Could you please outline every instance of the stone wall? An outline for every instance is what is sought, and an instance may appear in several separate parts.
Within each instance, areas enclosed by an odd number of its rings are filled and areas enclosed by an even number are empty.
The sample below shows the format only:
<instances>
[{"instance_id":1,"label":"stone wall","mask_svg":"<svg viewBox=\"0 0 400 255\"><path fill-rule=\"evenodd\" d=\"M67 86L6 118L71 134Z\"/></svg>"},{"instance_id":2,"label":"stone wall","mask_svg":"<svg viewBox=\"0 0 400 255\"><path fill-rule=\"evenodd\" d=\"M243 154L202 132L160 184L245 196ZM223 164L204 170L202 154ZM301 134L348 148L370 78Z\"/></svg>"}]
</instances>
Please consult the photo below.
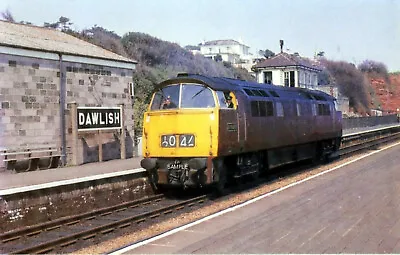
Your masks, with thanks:
<instances>
[{"instance_id":1,"label":"stone wall","mask_svg":"<svg viewBox=\"0 0 400 255\"><path fill-rule=\"evenodd\" d=\"M0 118L0 147L3 148L19 150L25 148L31 148L45 146L52 146L56 147L60 145L59 118L59 81L58 62L56 61L22 57L0 54L0 99L1 103ZM0 167L4 167L4 163L0 159Z\"/></svg>"},{"instance_id":2,"label":"stone wall","mask_svg":"<svg viewBox=\"0 0 400 255\"><path fill-rule=\"evenodd\" d=\"M76 102L78 106L116 106L124 104L126 134L126 156L131 158L134 154L134 129L132 100L129 96L129 83L132 82L132 70L75 63L71 63L65 62L64 65L66 73L66 88L67 94L66 103ZM98 132L83 132L79 134L78 149L78 162L83 163L94 162L98 161L99 156L98 139ZM103 159L107 160L116 158L120 158L120 131L105 131L101 133L101 138L103 149ZM67 149L70 153L72 146L72 134L70 112L67 110ZM68 157L68 163L71 164L72 157Z\"/></svg>"},{"instance_id":3,"label":"stone wall","mask_svg":"<svg viewBox=\"0 0 400 255\"><path fill-rule=\"evenodd\" d=\"M10 149L19 150L27 148L50 147L61 148L60 121L60 68L59 61L17 56L4 54L0 54L0 149ZM124 103L126 134L126 152L128 157L133 156L134 147L133 140L133 115L132 100L129 96L129 84L132 80L132 70L76 63L63 62L63 69L66 79L66 103L76 102L80 106L116 106ZM79 142L81 163L97 161L98 157L98 138L92 133L81 134ZM103 133L101 139L103 146L104 160L120 158L119 131ZM71 122L69 118L70 113L67 108L66 112L67 162L71 161ZM0 168L4 166L3 160L0 160Z\"/></svg>"}]
</instances>

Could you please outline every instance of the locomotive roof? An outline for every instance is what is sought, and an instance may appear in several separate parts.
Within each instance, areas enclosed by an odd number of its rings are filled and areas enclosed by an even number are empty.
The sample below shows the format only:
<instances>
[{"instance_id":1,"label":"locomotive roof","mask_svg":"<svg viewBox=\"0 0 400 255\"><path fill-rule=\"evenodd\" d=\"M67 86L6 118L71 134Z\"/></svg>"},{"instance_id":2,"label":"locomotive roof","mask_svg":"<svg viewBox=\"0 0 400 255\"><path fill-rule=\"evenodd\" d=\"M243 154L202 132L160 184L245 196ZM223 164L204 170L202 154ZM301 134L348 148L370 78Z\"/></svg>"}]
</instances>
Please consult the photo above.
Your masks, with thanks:
<instances>
[{"instance_id":1,"label":"locomotive roof","mask_svg":"<svg viewBox=\"0 0 400 255\"><path fill-rule=\"evenodd\" d=\"M182 83L197 83L205 85L215 90L230 91L242 90L247 88L250 89L266 89L270 91L279 91L282 96L285 94L292 94L290 93L284 93L287 92L301 92L300 94L308 93L309 94L322 96L326 99L331 100L335 100L334 97L324 92L317 90L313 90L302 88L294 88L279 86L268 84L263 84L255 82L223 77L213 77L196 74L179 74L176 78L169 79L160 83L157 87L161 87L166 86L171 84Z\"/></svg>"}]
</instances>

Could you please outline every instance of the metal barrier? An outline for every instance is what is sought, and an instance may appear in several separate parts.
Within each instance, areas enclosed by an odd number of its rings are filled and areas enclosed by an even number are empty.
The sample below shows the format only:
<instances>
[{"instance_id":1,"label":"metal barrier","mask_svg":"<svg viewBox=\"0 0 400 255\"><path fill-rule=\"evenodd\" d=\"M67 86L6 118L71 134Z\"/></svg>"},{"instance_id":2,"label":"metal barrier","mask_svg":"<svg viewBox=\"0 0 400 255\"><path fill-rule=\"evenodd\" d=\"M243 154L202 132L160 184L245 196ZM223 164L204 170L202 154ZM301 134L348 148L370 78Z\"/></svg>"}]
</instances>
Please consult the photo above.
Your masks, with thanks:
<instances>
[{"instance_id":1,"label":"metal barrier","mask_svg":"<svg viewBox=\"0 0 400 255\"><path fill-rule=\"evenodd\" d=\"M343 118L343 129L348 129L364 127L371 127L381 125L392 124L399 123L399 121L397 115L387 115L383 116L379 116L359 117L355 117Z\"/></svg>"}]
</instances>

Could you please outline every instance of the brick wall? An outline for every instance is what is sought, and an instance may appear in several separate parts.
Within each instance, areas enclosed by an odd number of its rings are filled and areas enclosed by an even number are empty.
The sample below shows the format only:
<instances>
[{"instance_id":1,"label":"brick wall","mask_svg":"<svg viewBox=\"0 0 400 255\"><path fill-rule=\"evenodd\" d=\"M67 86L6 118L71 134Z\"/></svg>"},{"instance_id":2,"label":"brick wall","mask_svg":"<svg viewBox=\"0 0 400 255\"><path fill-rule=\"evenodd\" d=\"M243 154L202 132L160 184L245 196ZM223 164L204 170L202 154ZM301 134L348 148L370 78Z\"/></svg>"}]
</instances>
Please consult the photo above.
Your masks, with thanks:
<instances>
[{"instance_id":1,"label":"brick wall","mask_svg":"<svg viewBox=\"0 0 400 255\"><path fill-rule=\"evenodd\" d=\"M59 61L0 54L0 100L1 104L0 115L0 148L13 149L29 148L47 146L61 147L60 128L60 109L59 102L60 84ZM125 107L125 123L127 131L126 145L128 158L133 155L133 115L132 102L128 95L128 83L132 81L132 70L104 67L92 65L64 62L64 71L66 75L66 103L77 102L78 106L116 106L123 103ZM98 155L97 137L92 134L86 134L79 137L81 163L97 161ZM120 158L120 147L117 133L113 131L102 135L104 159ZM66 114L67 152L70 152L71 136L71 123L69 119L69 113L67 109ZM67 155L67 161L71 160L71 155ZM4 166L0 159L0 167Z\"/></svg>"}]
</instances>

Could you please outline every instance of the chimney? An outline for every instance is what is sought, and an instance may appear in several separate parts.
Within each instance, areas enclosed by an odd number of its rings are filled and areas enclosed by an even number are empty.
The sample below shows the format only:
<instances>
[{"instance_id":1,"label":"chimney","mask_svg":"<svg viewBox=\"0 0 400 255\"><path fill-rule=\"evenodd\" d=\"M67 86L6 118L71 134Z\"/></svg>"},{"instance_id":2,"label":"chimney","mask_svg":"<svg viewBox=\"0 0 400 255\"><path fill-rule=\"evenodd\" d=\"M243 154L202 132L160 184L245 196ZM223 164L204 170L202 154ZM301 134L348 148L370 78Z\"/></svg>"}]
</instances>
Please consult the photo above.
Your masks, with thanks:
<instances>
[{"instance_id":1,"label":"chimney","mask_svg":"<svg viewBox=\"0 0 400 255\"><path fill-rule=\"evenodd\" d=\"M284 41L282 40L280 40L280 43L281 53L283 53L283 49Z\"/></svg>"}]
</instances>

